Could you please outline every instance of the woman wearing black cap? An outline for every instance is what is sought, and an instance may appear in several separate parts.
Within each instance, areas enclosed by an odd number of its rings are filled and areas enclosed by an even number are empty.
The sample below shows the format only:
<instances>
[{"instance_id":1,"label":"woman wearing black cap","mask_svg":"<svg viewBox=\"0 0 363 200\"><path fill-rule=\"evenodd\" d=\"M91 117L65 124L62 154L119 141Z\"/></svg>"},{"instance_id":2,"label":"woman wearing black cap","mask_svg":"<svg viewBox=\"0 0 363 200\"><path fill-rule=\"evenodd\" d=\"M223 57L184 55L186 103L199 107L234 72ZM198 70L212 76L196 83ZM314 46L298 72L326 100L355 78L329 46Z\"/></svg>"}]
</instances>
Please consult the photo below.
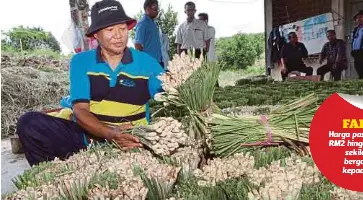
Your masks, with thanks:
<instances>
[{"instance_id":1,"label":"woman wearing black cap","mask_svg":"<svg viewBox=\"0 0 363 200\"><path fill-rule=\"evenodd\" d=\"M136 20L132 19L126 15L121 4L114 0L104 0L96 3L92 8L91 13L92 23L86 35L97 39L100 46L96 49L79 53L73 56L70 63L70 98L72 105L74 118L69 120L63 119L38 112L28 112L20 118L17 125L17 133L23 146L26 157L30 165L35 165L41 162L53 160L56 156L63 160L73 153L85 148L93 141L113 141L124 148L142 147L139 139L129 134L125 134L125 129L131 128L131 125L146 125L149 121L149 111L147 107L148 100L161 90L161 83L157 78L164 70L157 61L146 53L127 47L128 31L135 26Z\"/></svg>"},{"instance_id":2,"label":"woman wearing black cap","mask_svg":"<svg viewBox=\"0 0 363 200\"><path fill-rule=\"evenodd\" d=\"M353 56L354 60L354 65L359 77L359 79L363 79L363 10L361 10L355 14L353 18L357 25L354 29L352 35L352 50L351 55Z\"/></svg>"}]
</instances>

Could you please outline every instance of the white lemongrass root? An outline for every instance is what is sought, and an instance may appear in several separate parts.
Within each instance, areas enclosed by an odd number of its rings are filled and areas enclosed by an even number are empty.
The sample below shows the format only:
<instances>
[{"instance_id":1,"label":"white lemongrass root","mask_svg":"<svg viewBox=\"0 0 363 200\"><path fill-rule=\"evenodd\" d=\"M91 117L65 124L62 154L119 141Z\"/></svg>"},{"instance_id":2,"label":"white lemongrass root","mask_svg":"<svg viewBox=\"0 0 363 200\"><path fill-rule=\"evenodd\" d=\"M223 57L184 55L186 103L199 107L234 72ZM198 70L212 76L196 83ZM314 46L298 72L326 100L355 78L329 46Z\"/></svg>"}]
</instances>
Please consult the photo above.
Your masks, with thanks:
<instances>
[{"instance_id":1,"label":"white lemongrass root","mask_svg":"<svg viewBox=\"0 0 363 200\"><path fill-rule=\"evenodd\" d=\"M74 169L65 174L58 174L52 182L52 184L44 184L35 188L30 187L18 191L11 196L16 199L47 199L73 196L84 191L90 200L99 197L98 199L136 199L145 200L148 190L142 181L139 175L134 170L136 166L142 169L148 178L155 178L161 184L175 184L179 172L182 167L173 166L166 164L161 164L159 160L153 157L150 152L143 150L138 153L124 152L117 149L108 150L108 156L111 152L116 153L108 158L105 151L100 150L85 152L81 152L72 156L66 161L55 160L51 169L57 171L70 166ZM117 189L110 189L109 185L103 186L106 182L96 178L110 174L108 178L116 179L117 183ZM45 170L38 175L43 176L50 171ZM80 197L75 198L79 199Z\"/></svg>"},{"instance_id":2,"label":"white lemongrass root","mask_svg":"<svg viewBox=\"0 0 363 200\"><path fill-rule=\"evenodd\" d=\"M208 184L214 185L220 181L224 181L228 179L241 177L247 173L252 171L254 166L254 157L248 154L238 153L230 157L223 159L217 158L213 160L209 160L207 165L204 166L202 170L197 169L194 173L201 181L198 183L201 185L210 185Z\"/></svg>"},{"instance_id":3,"label":"white lemongrass root","mask_svg":"<svg viewBox=\"0 0 363 200\"><path fill-rule=\"evenodd\" d=\"M302 180L302 184L310 185L316 183L320 181L319 177L320 173L318 169L315 165L313 166L308 166L306 162L301 161L300 157L293 155L290 157L285 159L286 166L284 167L281 166L281 161L275 161L270 164L267 168L262 168L255 170L251 173L249 173L249 177L251 182L256 185L259 185L264 182L265 183L277 181L283 181Z\"/></svg>"},{"instance_id":4,"label":"white lemongrass root","mask_svg":"<svg viewBox=\"0 0 363 200\"><path fill-rule=\"evenodd\" d=\"M171 154L171 158L173 158L185 169L191 170L195 170L197 169L203 155L202 156L202 151L201 149L197 149L190 147L186 147L182 148L179 148L172 156Z\"/></svg>"},{"instance_id":5,"label":"white lemongrass root","mask_svg":"<svg viewBox=\"0 0 363 200\"><path fill-rule=\"evenodd\" d=\"M332 196L332 199L337 200L359 200L363 199L363 193L361 192L357 192L348 190L343 188L337 187L335 186L333 191L330 191Z\"/></svg>"},{"instance_id":6,"label":"white lemongrass root","mask_svg":"<svg viewBox=\"0 0 363 200\"><path fill-rule=\"evenodd\" d=\"M198 59L185 54L186 53L182 53L179 57L179 55L175 55L172 61L169 61L168 68L168 72L164 73L157 78L162 81L162 86L165 92L169 94L176 95L178 94L177 89L180 85L186 81L192 74L195 71L201 66L203 62L203 58ZM159 98L158 98L157 100L163 100Z\"/></svg>"},{"instance_id":7,"label":"white lemongrass root","mask_svg":"<svg viewBox=\"0 0 363 200\"><path fill-rule=\"evenodd\" d=\"M281 161L274 161L266 169L265 167L255 170L248 174L249 180L254 184L258 186L264 183L265 186L260 188L258 192L250 192L249 197L250 200L255 199L267 200L272 199L287 199L298 200L302 185L310 185L314 184L319 183L320 179L319 177L320 173L316 166L308 166L306 162L301 161L300 157L293 155L290 157L285 159L286 166L282 167L281 165Z\"/></svg>"},{"instance_id":8,"label":"white lemongrass root","mask_svg":"<svg viewBox=\"0 0 363 200\"><path fill-rule=\"evenodd\" d=\"M170 117L163 117L158 119L155 123L144 128L140 127L142 131L136 135L143 138L147 141L149 147L153 150L155 154L163 156L168 156L170 155L179 148L185 146L189 145L189 138L183 129L182 124L177 120Z\"/></svg>"}]
</instances>

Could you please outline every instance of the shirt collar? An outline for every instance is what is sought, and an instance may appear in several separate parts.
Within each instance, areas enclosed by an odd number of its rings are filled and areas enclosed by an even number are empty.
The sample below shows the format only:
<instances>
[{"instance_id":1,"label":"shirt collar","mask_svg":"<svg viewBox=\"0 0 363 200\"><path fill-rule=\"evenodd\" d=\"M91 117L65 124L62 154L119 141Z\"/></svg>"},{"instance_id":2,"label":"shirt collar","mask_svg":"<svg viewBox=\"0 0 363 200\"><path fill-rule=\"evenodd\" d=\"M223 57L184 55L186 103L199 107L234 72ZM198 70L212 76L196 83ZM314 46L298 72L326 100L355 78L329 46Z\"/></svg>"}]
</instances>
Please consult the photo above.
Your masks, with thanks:
<instances>
[{"instance_id":1,"label":"shirt collar","mask_svg":"<svg viewBox=\"0 0 363 200\"><path fill-rule=\"evenodd\" d=\"M337 39L333 40L328 42L331 44L336 44L337 43Z\"/></svg>"},{"instance_id":2,"label":"shirt collar","mask_svg":"<svg viewBox=\"0 0 363 200\"><path fill-rule=\"evenodd\" d=\"M147 14L144 14L144 17L143 15L144 19L152 21L154 21L154 20L150 18Z\"/></svg>"},{"instance_id":3,"label":"shirt collar","mask_svg":"<svg viewBox=\"0 0 363 200\"><path fill-rule=\"evenodd\" d=\"M127 46L124 51L124 54L121 60L121 63L124 64L129 64L133 62L133 60L131 52L129 48ZM105 63L105 59L104 61L102 54L101 53L101 48L99 45L96 50L96 59L97 63Z\"/></svg>"},{"instance_id":4,"label":"shirt collar","mask_svg":"<svg viewBox=\"0 0 363 200\"><path fill-rule=\"evenodd\" d=\"M195 18L190 22L187 20L185 21L188 23L194 23L196 20L196 18Z\"/></svg>"}]
</instances>

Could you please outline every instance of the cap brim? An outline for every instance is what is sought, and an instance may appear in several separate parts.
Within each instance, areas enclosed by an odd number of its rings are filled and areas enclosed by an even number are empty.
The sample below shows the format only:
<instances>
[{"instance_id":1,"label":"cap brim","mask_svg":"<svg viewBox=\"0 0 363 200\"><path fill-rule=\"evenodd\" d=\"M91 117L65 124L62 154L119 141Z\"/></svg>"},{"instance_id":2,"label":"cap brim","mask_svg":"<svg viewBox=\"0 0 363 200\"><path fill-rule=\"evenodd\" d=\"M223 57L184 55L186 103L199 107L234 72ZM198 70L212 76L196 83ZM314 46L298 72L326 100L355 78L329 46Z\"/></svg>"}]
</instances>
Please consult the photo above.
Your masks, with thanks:
<instances>
[{"instance_id":1,"label":"cap brim","mask_svg":"<svg viewBox=\"0 0 363 200\"><path fill-rule=\"evenodd\" d=\"M128 30L130 30L134 28L137 23L138 22L134 19L130 18L126 19L124 19L115 21L111 23L105 24L101 26L97 27L92 27L92 24L86 33L85 35L88 37L90 37L95 33L100 30L108 27L111 26L118 24L122 24L126 23L128 27Z\"/></svg>"}]
</instances>

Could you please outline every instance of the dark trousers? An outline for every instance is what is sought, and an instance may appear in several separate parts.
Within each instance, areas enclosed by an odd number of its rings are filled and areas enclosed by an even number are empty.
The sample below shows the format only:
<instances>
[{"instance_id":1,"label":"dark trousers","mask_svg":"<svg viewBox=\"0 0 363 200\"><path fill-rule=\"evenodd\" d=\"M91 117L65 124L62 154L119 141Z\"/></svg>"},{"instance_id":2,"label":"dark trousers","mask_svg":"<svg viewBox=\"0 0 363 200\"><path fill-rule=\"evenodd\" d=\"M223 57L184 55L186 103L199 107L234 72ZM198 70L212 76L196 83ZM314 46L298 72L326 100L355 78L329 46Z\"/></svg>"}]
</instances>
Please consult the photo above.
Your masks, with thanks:
<instances>
[{"instance_id":1,"label":"dark trousers","mask_svg":"<svg viewBox=\"0 0 363 200\"><path fill-rule=\"evenodd\" d=\"M331 73L333 77L334 81L338 81L341 80L341 72L343 72L339 69L333 69L332 64L328 64L321 66L317 71L317 75L320 75L320 80L323 80L325 74L329 72L331 72Z\"/></svg>"},{"instance_id":2,"label":"dark trousers","mask_svg":"<svg viewBox=\"0 0 363 200\"><path fill-rule=\"evenodd\" d=\"M51 116L38 112L29 112L20 117L17 124L17 133L24 150L26 158L31 166L38 164L42 162L54 160L57 157L63 160L82 149L86 148L83 135L84 131L79 125L74 122Z\"/></svg>"},{"instance_id":3,"label":"dark trousers","mask_svg":"<svg viewBox=\"0 0 363 200\"><path fill-rule=\"evenodd\" d=\"M354 60L354 65L356 70L358 74L359 79L363 79L363 53L361 53L361 55L355 57Z\"/></svg>"},{"instance_id":4,"label":"dark trousers","mask_svg":"<svg viewBox=\"0 0 363 200\"><path fill-rule=\"evenodd\" d=\"M207 52L203 51L203 56L202 54L202 50L200 49L195 49L195 57L199 59L202 55L204 58L205 60L206 58L206 53ZM183 49L180 51L185 52L186 55L188 52L188 50L187 49Z\"/></svg>"},{"instance_id":5,"label":"dark trousers","mask_svg":"<svg viewBox=\"0 0 363 200\"><path fill-rule=\"evenodd\" d=\"M281 75L283 80L287 80L285 79L287 78L289 73L293 71L298 71L304 73L308 76L311 76L313 73L313 68L311 67L306 67L305 65L301 65L301 67L297 68L289 68L289 65L286 65L287 71L285 73L281 72Z\"/></svg>"}]
</instances>

